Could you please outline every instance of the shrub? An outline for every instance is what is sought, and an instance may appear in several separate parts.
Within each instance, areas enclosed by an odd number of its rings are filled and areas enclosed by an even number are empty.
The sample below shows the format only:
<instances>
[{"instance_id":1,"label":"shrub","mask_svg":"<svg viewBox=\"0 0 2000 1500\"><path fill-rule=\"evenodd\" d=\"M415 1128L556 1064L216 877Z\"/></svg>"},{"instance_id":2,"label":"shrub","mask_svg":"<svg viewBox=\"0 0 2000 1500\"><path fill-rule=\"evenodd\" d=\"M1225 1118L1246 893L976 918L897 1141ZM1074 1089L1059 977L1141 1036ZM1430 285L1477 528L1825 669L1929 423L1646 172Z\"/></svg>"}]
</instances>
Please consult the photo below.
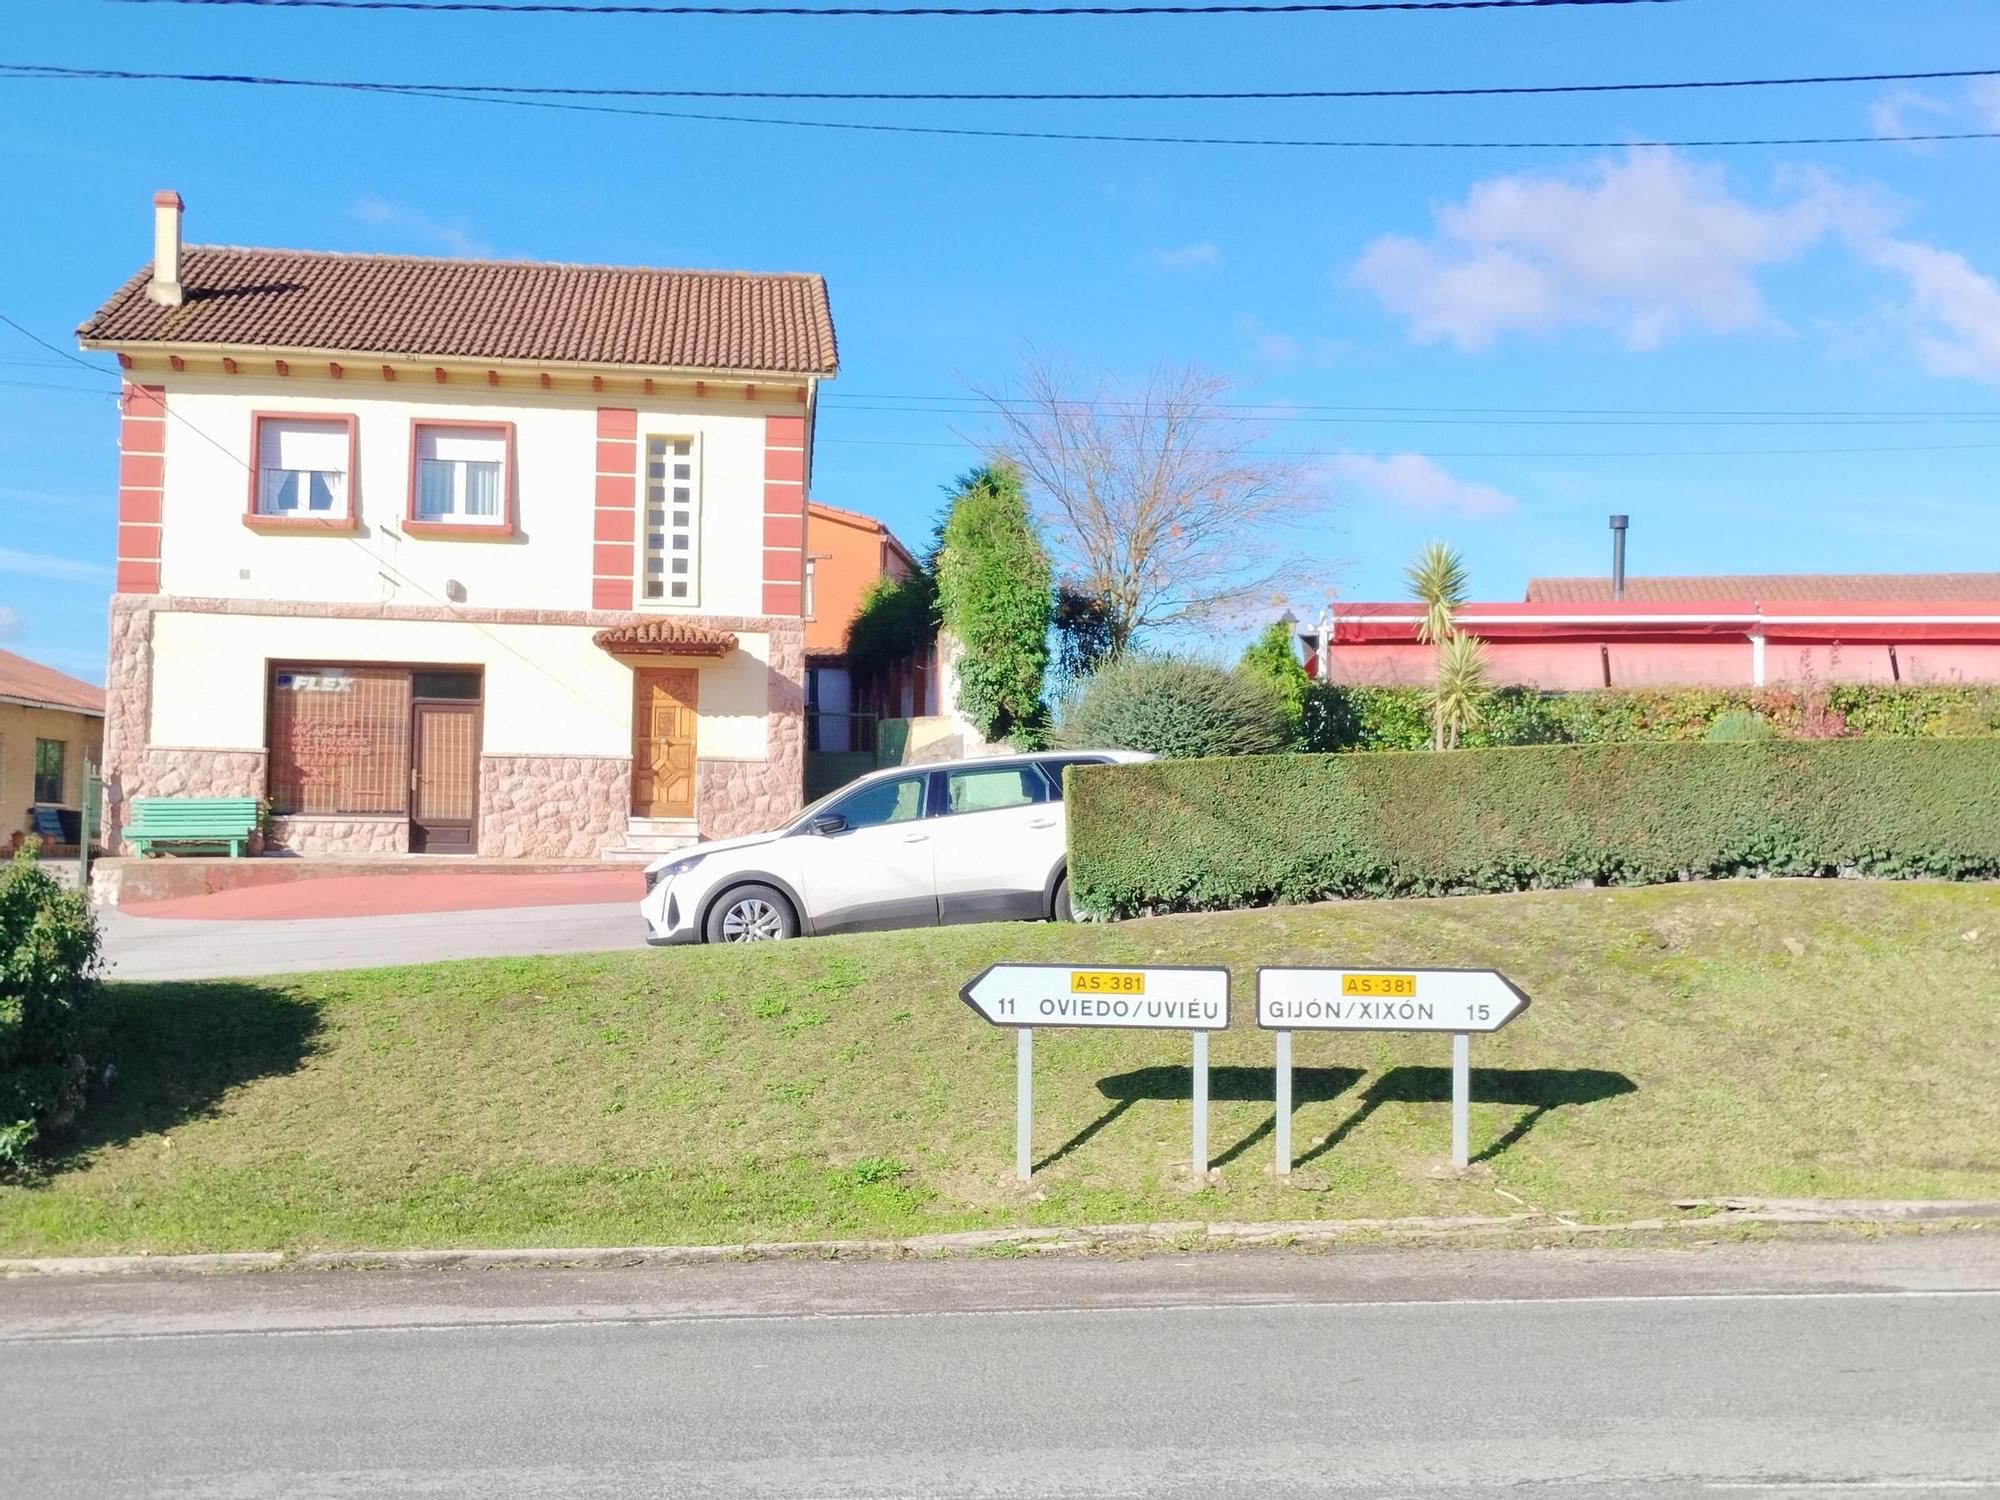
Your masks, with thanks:
<instances>
[{"instance_id":1,"label":"shrub","mask_svg":"<svg viewBox=\"0 0 2000 1500\"><path fill-rule=\"evenodd\" d=\"M36 864L32 840L0 869L0 1171L20 1171L36 1145L61 1131L82 1107L87 1065L81 1053L81 1035L98 988L99 938L84 896L64 890Z\"/></svg>"},{"instance_id":2,"label":"shrub","mask_svg":"<svg viewBox=\"0 0 2000 1500\"><path fill-rule=\"evenodd\" d=\"M1129 655L1119 658L1090 680L1066 712L1057 739L1066 747L1140 750L1175 758L1264 754L1283 749L1288 739L1280 703L1268 682L1186 657Z\"/></svg>"},{"instance_id":3,"label":"shrub","mask_svg":"<svg viewBox=\"0 0 2000 1500\"><path fill-rule=\"evenodd\" d=\"M1246 677L1268 682L1285 720L1289 743L1296 744L1302 739L1306 704L1310 682L1294 650L1291 627L1282 620L1272 623L1244 652L1237 664L1237 671Z\"/></svg>"},{"instance_id":4,"label":"shrub","mask_svg":"<svg viewBox=\"0 0 2000 1500\"><path fill-rule=\"evenodd\" d=\"M1703 740L1718 717L1733 712L1763 715L1783 737L1913 738L1966 729L1977 735L2000 730L2000 689L1982 685L1838 683L1807 693L1787 687L1600 689L1558 693L1517 686L1496 689L1484 700L1481 726L1463 736L1465 747L1567 743L1583 744ZM1384 686L1314 682L1308 692L1301 745L1311 751L1418 749L1432 742L1427 686Z\"/></svg>"},{"instance_id":5,"label":"shrub","mask_svg":"<svg viewBox=\"0 0 2000 1500\"><path fill-rule=\"evenodd\" d=\"M1571 885L1580 880L1640 884L1750 872L1967 878L2000 876L2000 740L1847 741L1534 747L1455 754L1312 755L1077 768L1067 801L1073 897L1085 910L1108 915L1305 901L1330 896L1397 896Z\"/></svg>"},{"instance_id":6,"label":"shrub","mask_svg":"<svg viewBox=\"0 0 2000 1500\"><path fill-rule=\"evenodd\" d=\"M1718 716L1709 728L1704 738L1707 743L1715 744L1760 742L1776 738L1778 733L1768 718L1755 712L1744 710L1731 710Z\"/></svg>"},{"instance_id":7,"label":"shrub","mask_svg":"<svg viewBox=\"0 0 2000 1500\"><path fill-rule=\"evenodd\" d=\"M901 579L877 578L866 588L846 632L845 649L849 668L859 680L869 678L926 647L934 634L934 588L929 572L920 569Z\"/></svg>"}]
</instances>

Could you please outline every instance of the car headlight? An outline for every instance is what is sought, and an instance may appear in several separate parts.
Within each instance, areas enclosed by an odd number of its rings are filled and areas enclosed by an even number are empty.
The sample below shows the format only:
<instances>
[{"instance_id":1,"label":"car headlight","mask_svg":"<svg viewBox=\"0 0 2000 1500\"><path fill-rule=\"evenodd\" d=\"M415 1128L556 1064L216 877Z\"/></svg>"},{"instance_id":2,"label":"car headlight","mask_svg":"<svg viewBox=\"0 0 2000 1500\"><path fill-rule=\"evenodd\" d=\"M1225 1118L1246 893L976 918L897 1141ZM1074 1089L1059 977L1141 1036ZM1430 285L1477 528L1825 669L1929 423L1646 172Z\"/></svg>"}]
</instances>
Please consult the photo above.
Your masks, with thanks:
<instances>
[{"instance_id":1,"label":"car headlight","mask_svg":"<svg viewBox=\"0 0 2000 1500\"><path fill-rule=\"evenodd\" d=\"M697 866L705 856L698 853L679 858L656 868L650 868L644 873L645 889L649 895L660 883Z\"/></svg>"}]
</instances>

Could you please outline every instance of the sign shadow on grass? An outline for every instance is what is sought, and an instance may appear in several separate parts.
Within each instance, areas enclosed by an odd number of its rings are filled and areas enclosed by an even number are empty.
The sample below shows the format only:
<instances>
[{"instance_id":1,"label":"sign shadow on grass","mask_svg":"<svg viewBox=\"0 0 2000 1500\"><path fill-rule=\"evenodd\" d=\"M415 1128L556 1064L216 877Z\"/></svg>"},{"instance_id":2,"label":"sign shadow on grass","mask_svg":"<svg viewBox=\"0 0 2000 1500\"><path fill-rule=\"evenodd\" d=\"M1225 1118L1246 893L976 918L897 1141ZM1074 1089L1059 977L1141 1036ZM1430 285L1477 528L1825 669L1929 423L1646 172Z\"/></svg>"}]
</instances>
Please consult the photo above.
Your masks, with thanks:
<instances>
[{"instance_id":1,"label":"sign shadow on grass","mask_svg":"<svg viewBox=\"0 0 2000 1500\"><path fill-rule=\"evenodd\" d=\"M1623 1073L1598 1069L1518 1069L1471 1068L1468 1076L1471 1102L1520 1106L1524 1111L1507 1131L1470 1157L1473 1162L1489 1161L1522 1140L1548 1113L1560 1108L1586 1105L1636 1091L1639 1086ZM1449 1103L1453 1094L1450 1068L1401 1065L1382 1074L1365 1090L1357 1107L1323 1140L1297 1159L1300 1166L1332 1151L1382 1105L1401 1103Z\"/></svg>"},{"instance_id":2,"label":"sign shadow on grass","mask_svg":"<svg viewBox=\"0 0 2000 1500\"><path fill-rule=\"evenodd\" d=\"M76 1120L53 1139L41 1169L52 1173L85 1164L95 1151L211 1115L228 1092L258 1078L294 1072L313 1051L320 1026L318 1004L291 993L253 981L113 984L102 991L83 1048L89 1067L89 1094Z\"/></svg>"},{"instance_id":3,"label":"sign shadow on grass","mask_svg":"<svg viewBox=\"0 0 2000 1500\"><path fill-rule=\"evenodd\" d=\"M1141 1101L1178 1102L1192 1098L1192 1073L1189 1066L1159 1065L1103 1077L1097 1082L1098 1091L1112 1101L1111 1107L1034 1165L1037 1172L1070 1155ZM1270 1102L1273 1096L1273 1076L1270 1067L1219 1066L1209 1069L1210 1101ZM1294 1070L1294 1105L1332 1100L1358 1083L1365 1074L1360 1069L1344 1067L1302 1067ZM1224 1166L1274 1133L1275 1114L1210 1162L1211 1166Z\"/></svg>"}]
</instances>

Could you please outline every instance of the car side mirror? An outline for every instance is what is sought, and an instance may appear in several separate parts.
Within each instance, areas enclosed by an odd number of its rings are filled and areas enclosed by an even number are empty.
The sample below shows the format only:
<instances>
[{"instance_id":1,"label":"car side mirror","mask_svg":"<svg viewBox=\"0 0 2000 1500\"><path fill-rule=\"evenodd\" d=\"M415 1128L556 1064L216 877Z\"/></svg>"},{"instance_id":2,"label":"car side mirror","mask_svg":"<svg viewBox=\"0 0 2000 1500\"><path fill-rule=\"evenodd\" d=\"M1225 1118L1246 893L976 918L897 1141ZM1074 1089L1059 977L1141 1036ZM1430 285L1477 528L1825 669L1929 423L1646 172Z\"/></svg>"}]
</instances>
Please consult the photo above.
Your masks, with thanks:
<instances>
[{"instance_id":1,"label":"car side mirror","mask_svg":"<svg viewBox=\"0 0 2000 1500\"><path fill-rule=\"evenodd\" d=\"M849 825L843 815L829 814L814 818L808 826L814 834L824 836L845 831Z\"/></svg>"}]
</instances>

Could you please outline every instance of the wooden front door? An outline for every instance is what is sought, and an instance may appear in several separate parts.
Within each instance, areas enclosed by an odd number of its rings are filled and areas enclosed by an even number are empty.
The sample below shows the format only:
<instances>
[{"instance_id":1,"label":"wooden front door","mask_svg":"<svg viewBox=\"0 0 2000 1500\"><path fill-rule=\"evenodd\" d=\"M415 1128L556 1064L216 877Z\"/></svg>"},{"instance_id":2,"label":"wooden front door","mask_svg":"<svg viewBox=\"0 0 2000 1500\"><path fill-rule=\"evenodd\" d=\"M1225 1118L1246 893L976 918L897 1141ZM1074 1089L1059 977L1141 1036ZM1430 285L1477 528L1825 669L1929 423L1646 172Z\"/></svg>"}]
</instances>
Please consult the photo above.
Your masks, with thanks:
<instances>
[{"instance_id":1,"label":"wooden front door","mask_svg":"<svg viewBox=\"0 0 2000 1500\"><path fill-rule=\"evenodd\" d=\"M695 809L697 671L690 668L636 669L635 682L632 805L633 816L657 818L692 818Z\"/></svg>"},{"instance_id":2,"label":"wooden front door","mask_svg":"<svg viewBox=\"0 0 2000 1500\"><path fill-rule=\"evenodd\" d=\"M411 744L411 852L470 853L474 851L477 808L478 729L479 705L471 702L418 701L414 704Z\"/></svg>"}]
</instances>

